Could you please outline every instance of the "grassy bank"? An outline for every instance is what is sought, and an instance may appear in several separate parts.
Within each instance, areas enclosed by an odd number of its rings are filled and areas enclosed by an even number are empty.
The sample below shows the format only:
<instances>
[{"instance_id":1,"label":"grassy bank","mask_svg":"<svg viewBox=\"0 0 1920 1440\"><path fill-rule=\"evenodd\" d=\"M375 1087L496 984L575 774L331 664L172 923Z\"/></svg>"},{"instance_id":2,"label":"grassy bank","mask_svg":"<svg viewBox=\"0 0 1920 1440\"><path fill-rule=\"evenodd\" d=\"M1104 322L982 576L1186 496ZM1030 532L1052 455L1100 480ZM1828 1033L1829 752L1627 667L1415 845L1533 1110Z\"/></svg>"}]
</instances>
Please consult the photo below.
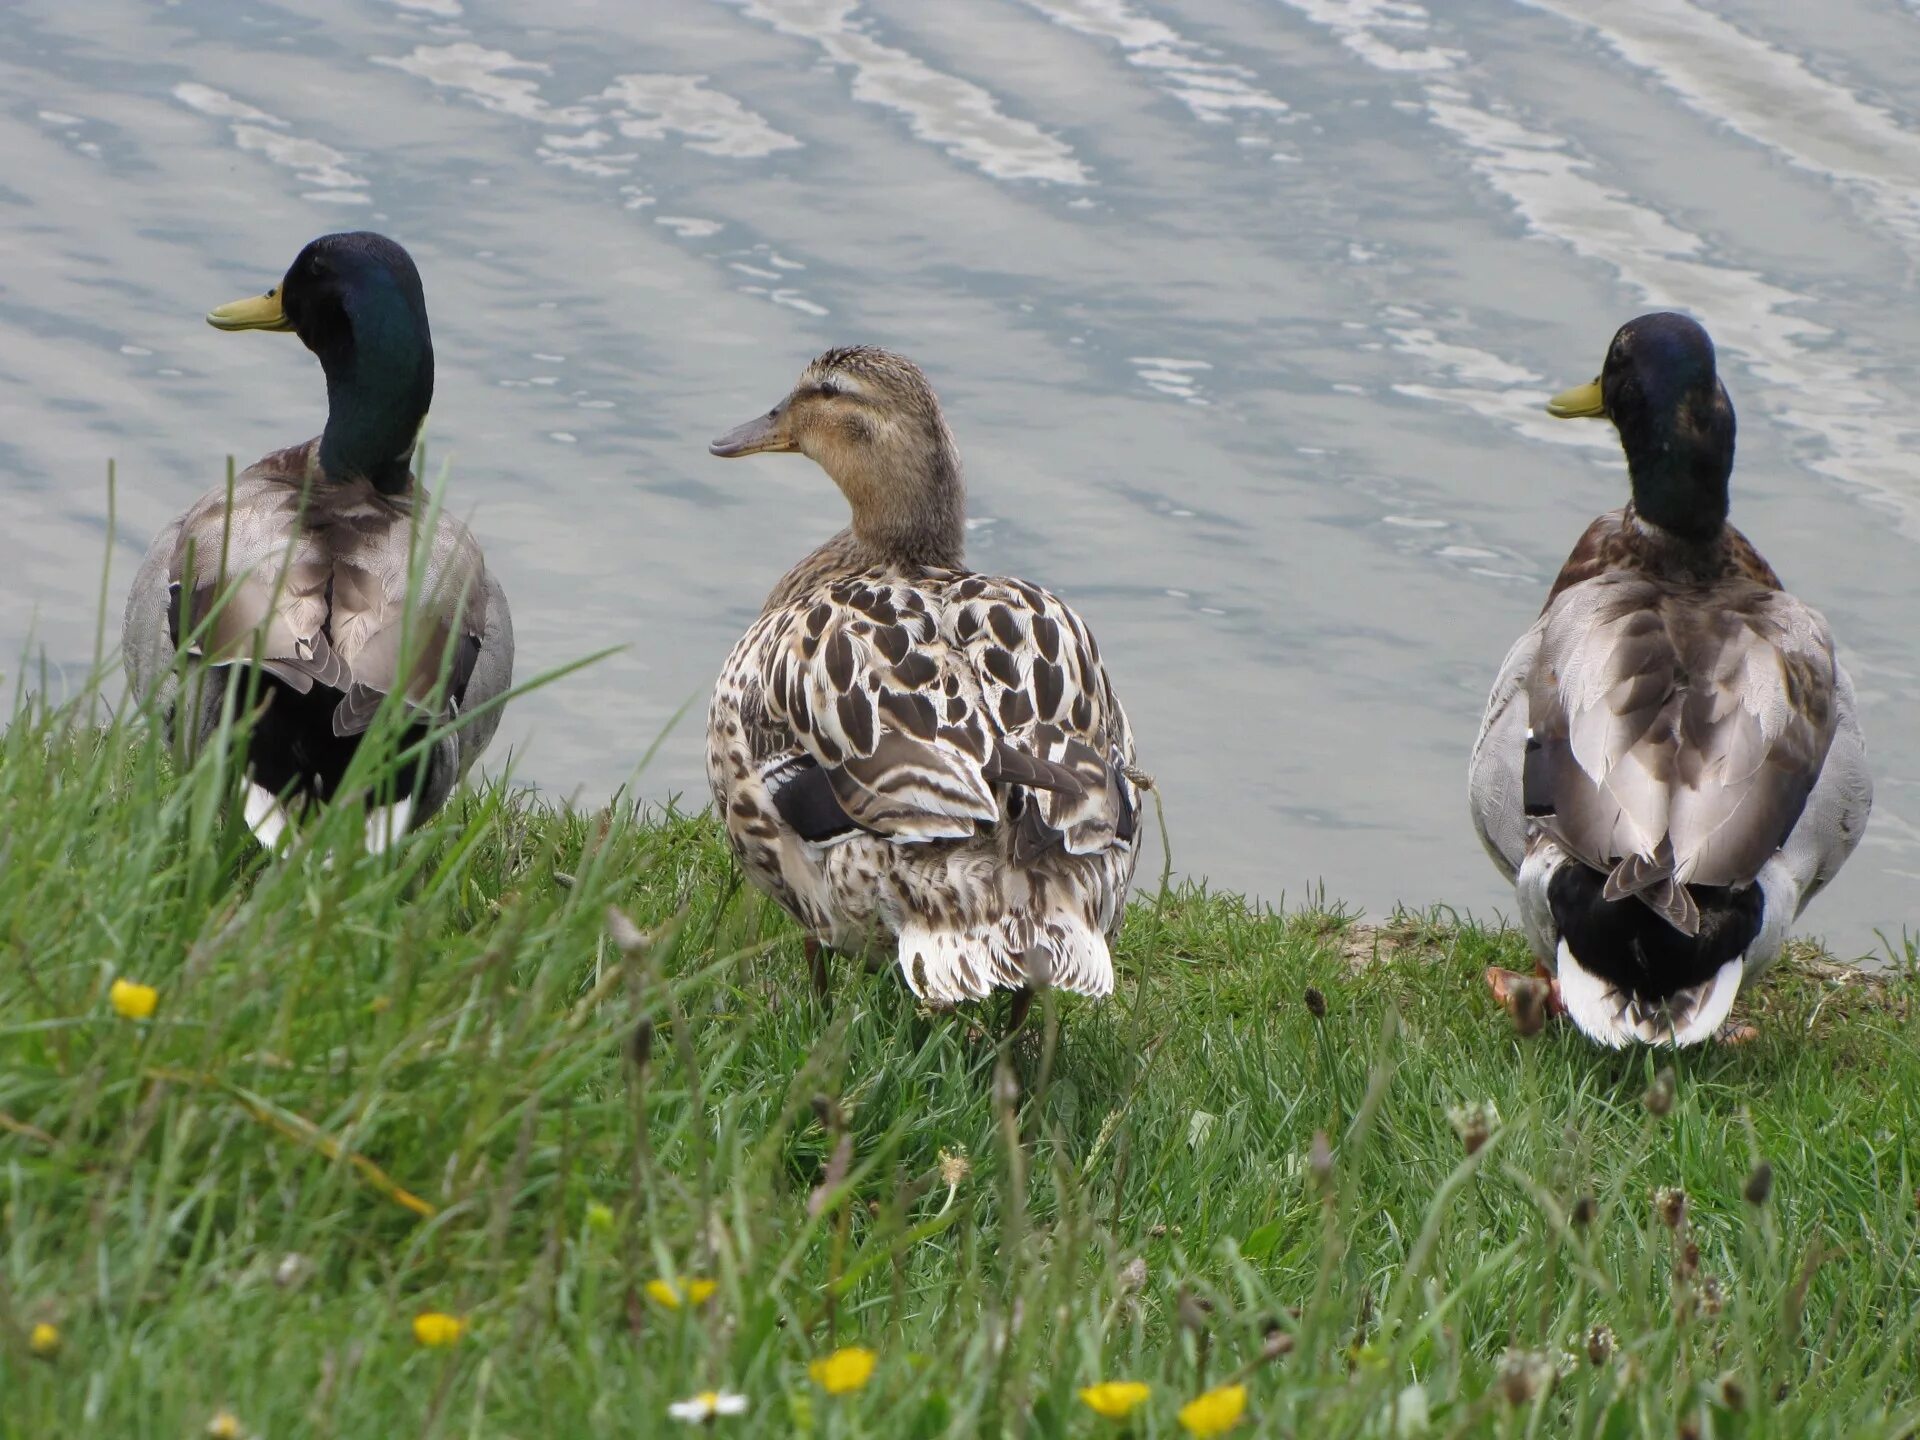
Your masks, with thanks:
<instances>
[{"instance_id":1,"label":"grassy bank","mask_svg":"<svg viewBox=\"0 0 1920 1440\"><path fill-rule=\"evenodd\" d=\"M1757 1043L1673 1060L1599 1054L1558 1028L1523 1040L1483 997L1480 969L1522 959L1515 936L1413 917L1371 929L1332 913L1272 914L1192 889L1140 899L1127 921L1115 1001L1038 1006L1026 1033L1003 1044L999 1010L919 1014L895 976L839 962L831 1012L810 995L794 929L742 887L710 822L676 815L559 811L500 788L472 794L392 856L359 856L351 814L331 818L310 847L271 864L220 817L227 778L211 760L180 776L140 734L23 713L0 743L0 1203L0 1434L193 1437L223 1408L249 1436L629 1436L674 1430L666 1406L710 1387L745 1395L748 1411L716 1426L744 1436L1117 1434L1076 1393L1098 1379L1147 1381L1132 1434L1179 1435L1178 1406L1211 1385L1246 1384L1245 1434L1905 1435L1920 1414L1915 1195L1920 1086L1911 980L1867 984L1802 962L1756 999ZM809 1361L854 1344L878 1355L865 1387L832 1397L809 1377ZM117 977L158 991L150 1020L123 1019L108 997ZM713 1280L703 1302L669 1309L648 1282ZM453 1344L423 1346L412 1325L426 1311L464 1322Z\"/></svg>"}]
</instances>

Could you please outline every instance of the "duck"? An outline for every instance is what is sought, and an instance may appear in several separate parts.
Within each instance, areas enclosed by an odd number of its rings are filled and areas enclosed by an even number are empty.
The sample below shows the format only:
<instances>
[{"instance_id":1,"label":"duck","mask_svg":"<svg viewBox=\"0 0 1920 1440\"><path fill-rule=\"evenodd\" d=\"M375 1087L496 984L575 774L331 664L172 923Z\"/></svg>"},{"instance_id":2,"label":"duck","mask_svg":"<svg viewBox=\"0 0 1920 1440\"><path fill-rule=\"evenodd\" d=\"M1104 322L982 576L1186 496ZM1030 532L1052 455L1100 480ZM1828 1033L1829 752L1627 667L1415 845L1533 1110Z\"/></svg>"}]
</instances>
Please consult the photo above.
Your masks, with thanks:
<instances>
[{"instance_id":1,"label":"duck","mask_svg":"<svg viewBox=\"0 0 1920 1440\"><path fill-rule=\"evenodd\" d=\"M333 799L386 697L398 695L407 712L398 749L435 735L421 765L401 766L368 808L366 846L376 852L435 814L493 736L513 677L513 629L507 598L467 525L441 509L411 471L416 441L433 395L434 355L422 283L410 254L393 239L369 231L323 235L303 247L279 283L262 294L218 307L205 318L216 330L291 332L318 358L325 378L329 412L321 435L267 455L200 498L154 537L137 572L124 609L123 655L132 695L194 751L218 732L228 693L259 711L246 733L244 819L269 851L281 842L295 811ZM433 531L414 545L415 530L428 518Z\"/></svg>"},{"instance_id":2,"label":"duck","mask_svg":"<svg viewBox=\"0 0 1920 1440\"><path fill-rule=\"evenodd\" d=\"M1515 887L1517 913L1549 995L1542 997L1588 1038L1607 1048L1750 1040L1755 1030L1729 1021L1734 1000L1778 958L1792 924L1858 846L1872 805L1872 786L1853 688L1824 617L1788 591L1751 542L1729 520L1736 419L1706 329L1684 314L1662 312L1635 317L1615 333L1597 379L1554 396L1546 408L1555 417L1605 419L1615 426L1627 461L1631 499L1588 525L1552 584L1539 617L1509 650L1491 691L1469 767L1472 819L1490 858ZM1497 998L1515 1008L1525 978L1495 968L1486 977Z\"/></svg>"},{"instance_id":3,"label":"duck","mask_svg":"<svg viewBox=\"0 0 1920 1440\"><path fill-rule=\"evenodd\" d=\"M726 660L711 696L707 762L714 802L743 873L802 927L814 987L827 999L826 952L894 960L913 994L936 1010L1012 990L1016 1028L1039 987L1102 997L1114 989L1113 951L1136 861L1145 773L1136 768L1133 735L1091 629L1064 600L1027 580L977 573L965 563L965 488L956 443L928 377L907 357L862 344L831 349L814 359L779 404L712 441L710 453L723 458L798 452L823 468L847 500L851 522L788 569Z\"/></svg>"}]
</instances>

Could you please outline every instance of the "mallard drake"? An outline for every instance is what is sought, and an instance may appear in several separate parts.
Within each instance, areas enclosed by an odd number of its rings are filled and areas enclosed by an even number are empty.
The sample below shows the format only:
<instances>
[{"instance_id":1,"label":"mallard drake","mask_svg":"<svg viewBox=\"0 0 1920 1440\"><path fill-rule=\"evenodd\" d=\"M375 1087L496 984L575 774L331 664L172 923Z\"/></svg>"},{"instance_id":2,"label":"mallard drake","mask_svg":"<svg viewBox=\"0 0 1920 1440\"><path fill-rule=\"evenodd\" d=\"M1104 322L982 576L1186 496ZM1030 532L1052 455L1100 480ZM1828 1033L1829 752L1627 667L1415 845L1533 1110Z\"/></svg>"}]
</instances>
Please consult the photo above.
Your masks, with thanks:
<instances>
[{"instance_id":1,"label":"mallard drake","mask_svg":"<svg viewBox=\"0 0 1920 1440\"><path fill-rule=\"evenodd\" d=\"M124 617L123 652L134 696L156 700L169 724L179 703L177 651L187 641L191 676L211 671L235 682L255 668L263 709L248 738L245 815L260 842L271 848L288 822L283 800L325 801L333 795L384 697L399 692L418 717L407 740L504 693L511 684L513 637L507 601L467 526L442 511L415 554L414 530L432 502L410 470L416 439L433 394L434 358L421 282L408 252L385 236L357 231L323 236L303 248L279 285L260 296L221 306L206 317L217 329L291 331L317 356L325 373L329 406L325 431L315 439L269 454L224 486L209 491L153 540L134 581ZM492 736L501 715L497 705L435 743L422 769L408 768L368 819L368 845L374 849L433 814ZM225 685L193 684L182 732L197 745L218 726ZM406 624L410 579L417 597Z\"/></svg>"},{"instance_id":2,"label":"mallard drake","mask_svg":"<svg viewBox=\"0 0 1920 1440\"><path fill-rule=\"evenodd\" d=\"M827 988L820 945L844 952L891 951L914 994L939 1005L980 998L1001 987L1029 996L1038 983L1103 997L1115 983L1108 941L1118 931L1136 858L1140 790L1130 729L1087 624L1059 598L1027 581L976 574L964 562L964 489L956 446L926 376L909 359L876 347L833 348L812 362L782 402L710 444L719 457L798 451L822 466L849 502L852 523L787 571L725 663L710 703L708 769L715 802L745 873L805 928L816 987Z\"/></svg>"},{"instance_id":3,"label":"mallard drake","mask_svg":"<svg viewBox=\"0 0 1920 1440\"><path fill-rule=\"evenodd\" d=\"M1589 1037L1616 1049L1634 1041L1690 1046L1720 1033L1739 990L1777 959L1791 923L1860 842L1872 791L1851 685L1823 616L1784 590L1774 571L1727 518L1736 423L1707 332L1687 316L1658 312L1630 321L1615 334L1598 379L1553 398L1551 415L1611 419L1627 456L1632 500L1589 525L1551 587L1541 616L1509 651L1492 691L1469 771L1473 818L1490 856L1516 887L1521 925L1567 1016ZM1513 976L1494 970L1488 980L1507 999Z\"/></svg>"}]
</instances>

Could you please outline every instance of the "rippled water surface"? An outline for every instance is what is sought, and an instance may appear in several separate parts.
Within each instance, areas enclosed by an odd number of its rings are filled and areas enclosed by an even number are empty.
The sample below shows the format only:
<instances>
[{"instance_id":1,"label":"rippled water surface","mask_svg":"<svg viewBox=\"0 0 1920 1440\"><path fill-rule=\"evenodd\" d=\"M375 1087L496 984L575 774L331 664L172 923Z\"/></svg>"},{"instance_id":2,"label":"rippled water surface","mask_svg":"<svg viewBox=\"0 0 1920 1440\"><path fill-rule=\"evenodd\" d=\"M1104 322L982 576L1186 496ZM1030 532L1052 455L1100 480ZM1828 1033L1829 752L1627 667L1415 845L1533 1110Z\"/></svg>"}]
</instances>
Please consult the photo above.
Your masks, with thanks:
<instances>
[{"instance_id":1,"label":"rippled water surface","mask_svg":"<svg viewBox=\"0 0 1920 1440\"><path fill-rule=\"evenodd\" d=\"M275 281L304 240L329 229L379 227L406 243L424 271L440 365L429 443L514 599L523 676L617 642L622 653L515 706L490 759L551 790L603 798L665 732L639 789L704 800L698 716L717 665L779 571L844 514L829 481L802 459L710 460L704 441L778 399L809 356L833 342L878 341L920 359L941 392L970 469L973 562L1057 587L1096 625L1166 802L1177 868L1280 901L1317 888L1371 910L1443 901L1484 914L1508 903L1466 820L1463 771L1488 681L1583 524L1625 494L1611 431L1545 417L1546 394L1591 376L1617 323L1653 306L1690 309L1713 331L1741 422L1734 514L1794 589L1829 615L1860 688L1880 786L1867 842L1807 921L1856 953L1911 919L1918 868L1920 322L1913 284L1920 243L1920 6L1895 0L1611 3L1371 0L666 0L626 3L382 0L10 0L0 30L0 656L39 650L70 686L91 652L110 456L119 464L114 607L147 538L224 470L317 430L325 407L317 365L290 337L214 333L201 313Z\"/></svg>"}]
</instances>

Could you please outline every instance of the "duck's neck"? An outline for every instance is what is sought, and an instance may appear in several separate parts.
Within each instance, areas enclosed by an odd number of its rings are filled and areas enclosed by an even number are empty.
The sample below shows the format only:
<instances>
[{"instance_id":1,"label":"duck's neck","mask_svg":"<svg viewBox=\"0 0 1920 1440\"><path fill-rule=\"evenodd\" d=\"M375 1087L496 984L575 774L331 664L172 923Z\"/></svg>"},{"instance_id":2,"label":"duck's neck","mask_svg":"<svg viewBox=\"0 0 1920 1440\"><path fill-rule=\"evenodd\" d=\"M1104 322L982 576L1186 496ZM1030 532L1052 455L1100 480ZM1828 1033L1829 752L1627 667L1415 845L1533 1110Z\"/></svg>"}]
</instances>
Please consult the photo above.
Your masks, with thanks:
<instances>
[{"instance_id":1,"label":"duck's neck","mask_svg":"<svg viewBox=\"0 0 1920 1440\"><path fill-rule=\"evenodd\" d=\"M1725 530L1730 508L1729 485L1735 446L1735 423L1732 409L1716 380L1711 391L1685 400L1668 413L1617 418L1631 476L1634 511L1638 518L1682 542L1710 546Z\"/></svg>"},{"instance_id":2,"label":"duck's neck","mask_svg":"<svg viewBox=\"0 0 1920 1440\"><path fill-rule=\"evenodd\" d=\"M766 599L763 610L781 608L840 577L881 568L911 574L927 568L964 570L964 486L949 450L947 472L934 493L941 503L919 505L876 514L874 506L861 507L855 522L812 550L782 578Z\"/></svg>"},{"instance_id":3,"label":"duck's neck","mask_svg":"<svg viewBox=\"0 0 1920 1440\"><path fill-rule=\"evenodd\" d=\"M320 444L320 463L330 479L364 478L385 494L401 493L410 486L412 454L433 394L434 357L425 322L402 309L383 308L357 313L342 342L319 353L327 378L329 417Z\"/></svg>"},{"instance_id":4,"label":"duck's neck","mask_svg":"<svg viewBox=\"0 0 1920 1440\"><path fill-rule=\"evenodd\" d=\"M952 438L942 433L936 443L910 459L892 458L875 472L834 477L853 504L853 520L849 533L863 564L960 569L964 567L965 531L965 486Z\"/></svg>"}]
</instances>

